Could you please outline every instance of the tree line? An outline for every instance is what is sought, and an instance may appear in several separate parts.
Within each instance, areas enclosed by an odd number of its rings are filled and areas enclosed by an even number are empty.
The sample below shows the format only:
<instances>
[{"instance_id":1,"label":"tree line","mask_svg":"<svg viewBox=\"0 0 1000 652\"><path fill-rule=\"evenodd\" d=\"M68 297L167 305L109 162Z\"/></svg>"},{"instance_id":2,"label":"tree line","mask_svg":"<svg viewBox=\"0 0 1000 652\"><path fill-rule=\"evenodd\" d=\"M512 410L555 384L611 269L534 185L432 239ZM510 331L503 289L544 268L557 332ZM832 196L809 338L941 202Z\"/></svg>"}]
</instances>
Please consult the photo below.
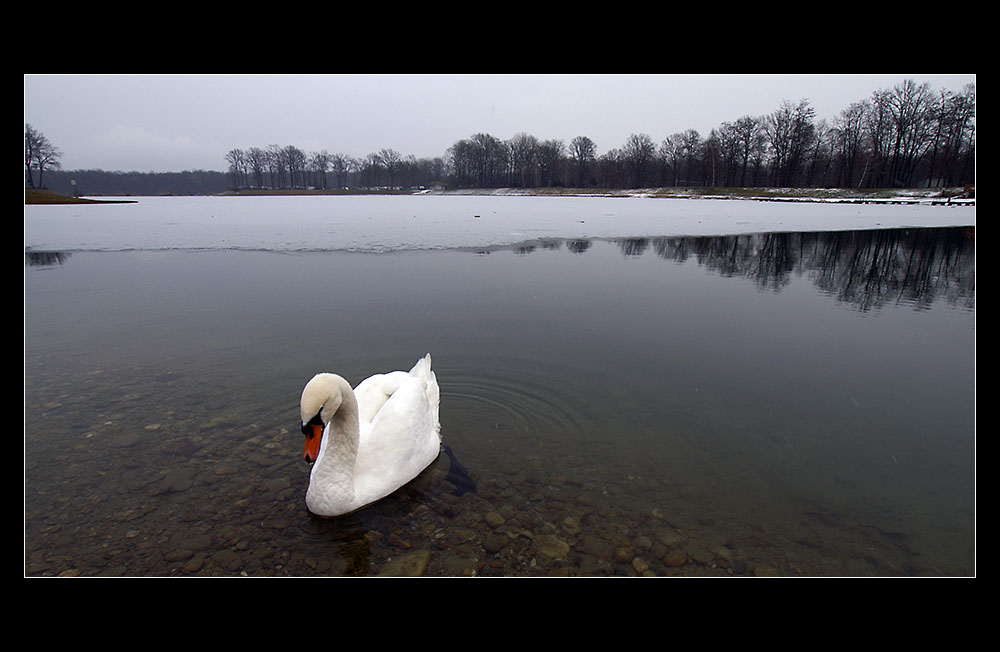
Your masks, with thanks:
<instances>
[{"instance_id":1,"label":"tree line","mask_svg":"<svg viewBox=\"0 0 1000 652\"><path fill-rule=\"evenodd\" d=\"M386 148L360 159L324 151L307 154L293 146L230 150L226 157L233 187L283 188L312 187L406 188L437 185L459 188L601 187L606 188L677 187L811 187L876 188L925 186L958 186L975 183L975 86L970 84L958 92L932 90L929 84L908 80L848 106L830 121L817 119L809 100L785 101L772 113L762 116L747 115L718 126L705 136L692 129L670 135L659 142L647 133L632 134L623 144L597 156L597 143L582 135L566 143L560 140L542 140L523 132L505 140L483 132L454 143L442 157L417 159Z\"/></svg>"},{"instance_id":2,"label":"tree line","mask_svg":"<svg viewBox=\"0 0 1000 652\"><path fill-rule=\"evenodd\" d=\"M835 187L840 188L951 187L975 184L975 84L958 91L933 91L928 84L908 80L849 105L831 120L817 120L809 100L785 101L772 113L761 116L746 115L712 129L706 137L693 129L668 135L661 142L646 133L631 134L624 143L598 156L596 143L587 136L574 137L569 143L519 133L505 140L483 132L455 142L441 157L419 158L386 148L359 159L342 153L306 152L292 145L232 149L225 156L229 172L197 171L174 173L119 173L96 170L61 172L60 151L28 123L25 127L25 186L51 186L55 191L91 194L215 194L230 189L348 188L365 189L434 187L463 188L593 187L614 189L656 187Z\"/></svg>"},{"instance_id":3,"label":"tree line","mask_svg":"<svg viewBox=\"0 0 1000 652\"><path fill-rule=\"evenodd\" d=\"M49 190L66 195L101 196L159 196L176 195L181 196L218 195L230 189L230 181L226 173L219 171L196 170L179 172L108 171L97 169L79 170L56 170L45 173L45 185Z\"/></svg>"},{"instance_id":4,"label":"tree line","mask_svg":"<svg viewBox=\"0 0 1000 652\"><path fill-rule=\"evenodd\" d=\"M325 150L317 152L307 153L292 145L271 145L265 148L232 149L225 156L232 188L282 189L297 188L314 188L323 189L356 187L373 188L413 187L442 181L446 176L445 165L443 158L417 159L412 156L404 156L392 149L383 149L360 159L343 154L331 154Z\"/></svg>"},{"instance_id":5,"label":"tree line","mask_svg":"<svg viewBox=\"0 0 1000 652\"><path fill-rule=\"evenodd\" d=\"M631 134L624 144L598 156L596 142L580 135L567 144L560 140L542 140L523 132L505 140L481 132L453 144L442 158L426 159L407 158L388 148L359 159L323 151L308 155L292 146L231 150L227 156L230 178L236 187L409 187L439 184L455 188L603 187L622 188L701 186L884 188L917 186L957 186L975 183L975 86L971 84L960 91L933 91L929 85L906 80L890 89L875 91L871 97L851 104L830 121L817 119L809 100L785 101L774 112L763 116L748 115L720 125L705 136L692 129L670 135L659 142L646 133Z\"/></svg>"}]
</instances>

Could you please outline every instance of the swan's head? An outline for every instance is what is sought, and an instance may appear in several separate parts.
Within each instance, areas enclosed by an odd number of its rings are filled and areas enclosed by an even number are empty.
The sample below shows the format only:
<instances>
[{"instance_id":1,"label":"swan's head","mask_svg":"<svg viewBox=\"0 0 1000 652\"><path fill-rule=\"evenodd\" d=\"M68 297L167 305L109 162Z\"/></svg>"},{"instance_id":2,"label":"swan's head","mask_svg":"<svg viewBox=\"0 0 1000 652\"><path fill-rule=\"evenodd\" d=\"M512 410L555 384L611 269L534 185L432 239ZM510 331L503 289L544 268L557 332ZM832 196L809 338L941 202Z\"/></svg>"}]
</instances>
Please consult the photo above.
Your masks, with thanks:
<instances>
[{"instance_id":1,"label":"swan's head","mask_svg":"<svg viewBox=\"0 0 1000 652\"><path fill-rule=\"evenodd\" d=\"M339 377L332 374L323 373L315 376L308 382L303 390L300 402L300 411L302 427L302 431L305 437L303 456L306 462L313 463L318 458L324 429L338 409L343 401L343 395Z\"/></svg>"}]
</instances>

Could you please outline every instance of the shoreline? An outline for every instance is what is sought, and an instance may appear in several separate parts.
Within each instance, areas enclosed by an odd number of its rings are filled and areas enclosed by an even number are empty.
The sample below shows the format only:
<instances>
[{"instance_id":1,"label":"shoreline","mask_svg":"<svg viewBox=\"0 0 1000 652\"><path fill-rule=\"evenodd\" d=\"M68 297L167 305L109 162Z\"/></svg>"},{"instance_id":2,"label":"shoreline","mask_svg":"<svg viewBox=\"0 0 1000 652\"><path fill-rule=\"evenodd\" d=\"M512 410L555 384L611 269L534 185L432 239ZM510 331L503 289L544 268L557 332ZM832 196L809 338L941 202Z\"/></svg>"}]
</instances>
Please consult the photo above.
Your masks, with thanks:
<instances>
[{"instance_id":1,"label":"shoreline","mask_svg":"<svg viewBox=\"0 0 1000 652\"><path fill-rule=\"evenodd\" d=\"M90 204L129 203L137 203L137 200L129 199L96 199L70 196L57 193L43 189L30 189L26 188L24 192L24 205L56 205L69 204L73 205Z\"/></svg>"},{"instance_id":2,"label":"shoreline","mask_svg":"<svg viewBox=\"0 0 1000 652\"><path fill-rule=\"evenodd\" d=\"M861 190L837 189L757 188L709 188L665 187L641 189L534 188L528 189L509 188L444 190L436 189L341 189L333 190L305 189L228 191L210 196L223 197L302 196L408 196L423 195L446 196L500 196L624 198L742 200L773 202L807 202L869 204L912 204L964 206L975 206L975 190L954 188L938 189L883 189ZM45 190L25 189L24 204L78 204L135 203L137 199L117 198L98 199L67 196Z\"/></svg>"}]
</instances>

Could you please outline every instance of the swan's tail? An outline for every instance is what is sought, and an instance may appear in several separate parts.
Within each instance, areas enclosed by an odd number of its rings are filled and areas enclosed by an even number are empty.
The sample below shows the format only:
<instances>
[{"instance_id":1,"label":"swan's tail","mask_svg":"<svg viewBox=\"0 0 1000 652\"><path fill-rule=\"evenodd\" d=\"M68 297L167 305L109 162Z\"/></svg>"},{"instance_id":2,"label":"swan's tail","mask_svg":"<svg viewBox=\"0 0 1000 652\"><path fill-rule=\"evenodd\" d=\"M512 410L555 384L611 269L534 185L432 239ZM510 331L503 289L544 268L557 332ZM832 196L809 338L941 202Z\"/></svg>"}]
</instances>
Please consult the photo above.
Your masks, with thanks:
<instances>
[{"instance_id":1,"label":"swan's tail","mask_svg":"<svg viewBox=\"0 0 1000 652\"><path fill-rule=\"evenodd\" d=\"M426 384L428 400L433 408L433 413L435 426L440 430L439 416L440 392L435 373L431 370L431 355L428 353L416 363L410 371L410 374L424 380Z\"/></svg>"},{"instance_id":2,"label":"swan's tail","mask_svg":"<svg viewBox=\"0 0 1000 652\"><path fill-rule=\"evenodd\" d=\"M410 374L427 380L432 375L431 366L431 357L429 353L419 360L410 371Z\"/></svg>"}]
</instances>

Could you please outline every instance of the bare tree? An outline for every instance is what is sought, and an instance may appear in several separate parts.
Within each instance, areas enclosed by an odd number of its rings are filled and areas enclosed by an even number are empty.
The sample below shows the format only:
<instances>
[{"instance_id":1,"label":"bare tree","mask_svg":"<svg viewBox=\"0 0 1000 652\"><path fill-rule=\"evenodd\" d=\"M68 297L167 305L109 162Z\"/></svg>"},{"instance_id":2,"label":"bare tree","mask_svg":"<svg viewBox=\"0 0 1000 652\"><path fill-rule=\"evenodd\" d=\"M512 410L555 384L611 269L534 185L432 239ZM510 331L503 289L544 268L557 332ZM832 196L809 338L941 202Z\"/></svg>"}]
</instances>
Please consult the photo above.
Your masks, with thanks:
<instances>
[{"instance_id":1,"label":"bare tree","mask_svg":"<svg viewBox=\"0 0 1000 652\"><path fill-rule=\"evenodd\" d=\"M827 173L831 164L832 140L832 130L824 119L816 122L812 145L807 153L809 160L803 185L807 187L814 186L825 187Z\"/></svg>"},{"instance_id":2,"label":"bare tree","mask_svg":"<svg viewBox=\"0 0 1000 652\"><path fill-rule=\"evenodd\" d=\"M251 147L246 152L246 159L248 167L254 178L254 187L260 188L264 186L264 176L266 168L266 163L267 159L266 152L260 148L256 147Z\"/></svg>"},{"instance_id":3,"label":"bare tree","mask_svg":"<svg viewBox=\"0 0 1000 652\"><path fill-rule=\"evenodd\" d=\"M247 158L243 150L237 148L231 150L227 153L225 158L229 164L229 172L232 177L233 183L233 187L237 189L249 186L249 166Z\"/></svg>"},{"instance_id":4,"label":"bare tree","mask_svg":"<svg viewBox=\"0 0 1000 652\"><path fill-rule=\"evenodd\" d=\"M397 178L397 184L403 188L413 188L421 184L422 175L420 162L413 154L404 156L401 161Z\"/></svg>"},{"instance_id":5,"label":"bare tree","mask_svg":"<svg viewBox=\"0 0 1000 652\"><path fill-rule=\"evenodd\" d=\"M737 145L740 174L738 185L744 188L747 184L747 175L751 162L755 162L755 170L759 169L766 146L766 137L762 118L747 115L740 118L733 125L734 135ZM756 183L756 174L753 181Z\"/></svg>"},{"instance_id":6,"label":"bare tree","mask_svg":"<svg viewBox=\"0 0 1000 652\"><path fill-rule=\"evenodd\" d=\"M717 131L714 128L710 133L708 138L702 143L702 160L704 164L704 178L703 185L709 187L713 187L717 186L717 180L720 174L724 174L723 163L721 152L721 146L719 136Z\"/></svg>"},{"instance_id":7,"label":"bare tree","mask_svg":"<svg viewBox=\"0 0 1000 652\"><path fill-rule=\"evenodd\" d=\"M475 147L478 176L478 186L488 188L502 186L502 179L507 166L508 154L506 145L499 139L489 134L482 133L474 135L471 139Z\"/></svg>"},{"instance_id":8,"label":"bare tree","mask_svg":"<svg viewBox=\"0 0 1000 652\"><path fill-rule=\"evenodd\" d=\"M615 188L620 188L626 186L626 175L624 162L624 158L620 150L616 148L612 148L599 158L598 162L600 185L604 187Z\"/></svg>"},{"instance_id":9,"label":"bare tree","mask_svg":"<svg viewBox=\"0 0 1000 652\"><path fill-rule=\"evenodd\" d=\"M290 187L304 187L306 184L304 176L306 168L307 160L306 154L298 148L292 145L288 145L281 150L281 155L284 162L284 166L288 173Z\"/></svg>"},{"instance_id":10,"label":"bare tree","mask_svg":"<svg viewBox=\"0 0 1000 652\"><path fill-rule=\"evenodd\" d=\"M656 146L650 135L643 134L631 134L625 143L621 151L625 163L627 176L626 185L633 188L644 187L647 183L656 156Z\"/></svg>"},{"instance_id":11,"label":"bare tree","mask_svg":"<svg viewBox=\"0 0 1000 652\"><path fill-rule=\"evenodd\" d=\"M739 166L739 158L738 139L732 123L724 122L717 129L713 129L710 135L710 139L714 139L717 143L722 169L722 185L727 186L733 185L735 172Z\"/></svg>"},{"instance_id":12,"label":"bare tree","mask_svg":"<svg viewBox=\"0 0 1000 652\"><path fill-rule=\"evenodd\" d=\"M403 160L401 155L396 150L390 149L382 149L377 155L379 159L381 167L386 171L388 178L388 186L392 187L396 187L396 178Z\"/></svg>"},{"instance_id":13,"label":"bare tree","mask_svg":"<svg viewBox=\"0 0 1000 652\"><path fill-rule=\"evenodd\" d=\"M679 186L680 162L682 155L682 150L680 134L673 134L665 139L660 146L660 157L664 162L665 167L671 172L668 185L675 186Z\"/></svg>"},{"instance_id":14,"label":"bare tree","mask_svg":"<svg viewBox=\"0 0 1000 652\"><path fill-rule=\"evenodd\" d=\"M360 184L367 188L376 188L382 186L382 175L383 169L382 160L378 153L373 152L367 155L363 160L359 161L359 166Z\"/></svg>"},{"instance_id":15,"label":"bare tree","mask_svg":"<svg viewBox=\"0 0 1000 652\"><path fill-rule=\"evenodd\" d=\"M836 185L843 187L853 187L855 174L859 158L863 152L863 131L864 117L870 105L866 100L853 103L843 110L834 120L832 131L833 145L837 160Z\"/></svg>"},{"instance_id":16,"label":"bare tree","mask_svg":"<svg viewBox=\"0 0 1000 652\"><path fill-rule=\"evenodd\" d=\"M516 187L529 188L538 184L540 144L537 138L522 132L515 135L506 142L509 155L509 185Z\"/></svg>"},{"instance_id":17,"label":"bare tree","mask_svg":"<svg viewBox=\"0 0 1000 652\"><path fill-rule=\"evenodd\" d=\"M931 133L933 97L928 83L918 85L910 79L896 86L885 96L893 131L893 138L890 161L889 178L892 185L906 187L911 185L913 174L919 161L923 157L932 141Z\"/></svg>"},{"instance_id":18,"label":"bare tree","mask_svg":"<svg viewBox=\"0 0 1000 652\"><path fill-rule=\"evenodd\" d=\"M275 189L285 187L284 176L285 171L284 158L282 153L282 149L279 145L273 144L267 147L266 154L266 160L270 181L270 187Z\"/></svg>"},{"instance_id":19,"label":"bare tree","mask_svg":"<svg viewBox=\"0 0 1000 652\"><path fill-rule=\"evenodd\" d=\"M323 189L327 189L327 173L331 167L332 157L325 149L321 151L312 153L309 157L309 166L314 176L313 185Z\"/></svg>"},{"instance_id":20,"label":"bare tree","mask_svg":"<svg viewBox=\"0 0 1000 652\"><path fill-rule=\"evenodd\" d=\"M34 187L32 168L34 164L34 158L40 135L31 125L26 123L25 125L24 146L24 156L26 183L27 187Z\"/></svg>"},{"instance_id":21,"label":"bare tree","mask_svg":"<svg viewBox=\"0 0 1000 652\"><path fill-rule=\"evenodd\" d=\"M448 150L448 173L455 184L459 187L466 187L471 184L469 180L473 177L472 170L472 161L471 142L465 139L463 139L454 143Z\"/></svg>"},{"instance_id":22,"label":"bare tree","mask_svg":"<svg viewBox=\"0 0 1000 652\"><path fill-rule=\"evenodd\" d=\"M45 136L26 123L25 128L25 162L26 182L29 187L34 187L33 168L38 170L38 187L44 187L43 180L45 169L60 169L61 165L58 159L62 154L60 150L50 143Z\"/></svg>"},{"instance_id":23,"label":"bare tree","mask_svg":"<svg viewBox=\"0 0 1000 652\"><path fill-rule=\"evenodd\" d=\"M569 146L569 156L573 164L577 187L583 187L589 185L589 172L596 160L596 144L589 138L585 136L579 136L572 139Z\"/></svg>"},{"instance_id":24,"label":"bare tree","mask_svg":"<svg viewBox=\"0 0 1000 652\"><path fill-rule=\"evenodd\" d=\"M698 175L694 165L701 148L701 137L698 131L693 129L689 129L679 134L678 145L680 149L680 153L685 162L685 178L680 179L681 185L696 185L698 182Z\"/></svg>"},{"instance_id":25,"label":"bare tree","mask_svg":"<svg viewBox=\"0 0 1000 652\"><path fill-rule=\"evenodd\" d=\"M972 175L966 179L964 174L967 161L974 160L975 124L975 85L968 85L959 93L945 91L941 93L936 109L936 121L933 147L930 153L927 176L940 185L953 185L974 181L974 165Z\"/></svg>"},{"instance_id":26,"label":"bare tree","mask_svg":"<svg viewBox=\"0 0 1000 652\"><path fill-rule=\"evenodd\" d=\"M797 105L785 100L779 109L767 117L766 126L772 157L772 184L782 187L793 186L801 167L806 150L811 145L815 130L813 119L815 112L806 99L801 99Z\"/></svg>"},{"instance_id":27,"label":"bare tree","mask_svg":"<svg viewBox=\"0 0 1000 652\"><path fill-rule=\"evenodd\" d=\"M888 91L874 91L870 100L869 107L864 116L864 136L866 140L865 160L857 187L882 187L887 171L886 167L889 156L889 144L891 140L891 125L888 108Z\"/></svg>"},{"instance_id":28,"label":"bare tree","mask_svg":"<svg viewBox=\"0 0 1000 652\"><path fill-rule=\"evenodd\" d=\"M348 155L339 153L332 156L332 170L335 176L337 186L341 188L347 188L350 184L350 175L358 172L361 166L357 159Z\"/></svg>"},{"instance_id":29,"label":"bare tree","mask_svg":"<svg viewBox=\"0 0 1000 652\"><path fill-rule=\"evenodd\" d=\"M543 187L553 186L560 177L559 172L560 162L562 161L565 148L564 143L560 140L556 139L552 139L541 142L538 149L538 154L539 184Z\"/></svg>"}]
</instances>

